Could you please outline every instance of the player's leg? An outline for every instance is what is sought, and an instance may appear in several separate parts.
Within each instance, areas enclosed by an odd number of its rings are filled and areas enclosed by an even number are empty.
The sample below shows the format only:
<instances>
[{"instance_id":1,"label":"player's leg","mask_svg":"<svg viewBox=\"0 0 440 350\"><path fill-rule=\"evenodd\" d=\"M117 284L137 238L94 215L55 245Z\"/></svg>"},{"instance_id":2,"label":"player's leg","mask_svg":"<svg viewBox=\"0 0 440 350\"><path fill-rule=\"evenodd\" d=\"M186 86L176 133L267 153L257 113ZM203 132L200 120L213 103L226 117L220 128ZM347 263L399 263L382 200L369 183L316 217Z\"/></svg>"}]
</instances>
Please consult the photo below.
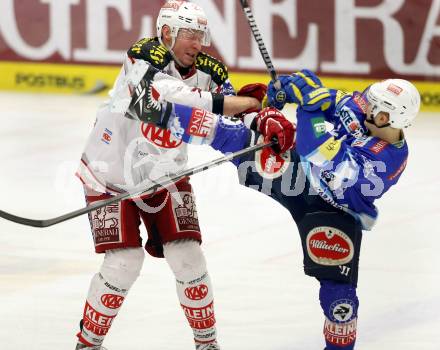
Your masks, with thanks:
<instances>
[{"instance_id":1,"label":"player's leg","mask_svg":"<svg viewBox=\"0 0 440 350\"><path fill-rule=\"evenodd\" d=\"M317 278L320 282L319 300L325 317L324 326L324 334L326 346L326 350L354 350L357 332L357 321L359 301L356 292L359 258L362 232L358 224L353 217L348 214L335 210L335 212L315 212L307 214L298 224L302 242L304 257L304 269L306 274Z\"/></svg>"},{"instance_id":2,"label":"player's leg","mask_svg":"<svg viewBox=\"0 0 440 350\"><path fill-rule=\"evenodd\" d=\"M146 249L151 253L152 248L159 245L151 241L159 241L163 246L163 254L175 276L177 293L180 303L194 335L196 349L215 350L219 348L216 342L216 332L213 299L213 289L207 269L205 258L200 246L201 237L194 197L191 186L187 180L176 183L178 193L153 197L148 203L157 207L161 201L166 200L164 208L155 215L152 227L149 227L149 242ZM157 248L153 254L157 253Z\"/></svg>"},{"instance_id":3,"label":"player's leg","mask_svg":"<svg viewBox=\"0 0 440 350\"><path fill-rule=\"evenodd\" d=\"M77 349L101 349L101 345L113 322L129 290L139 275L143 262L145 254L140 242L139 229L140 219L137 207L132 202L124 201L117 204L100 209L91 213L89 218L91 223L96 253L105 253L103 262L98 273L93 276L86 299L80 331L77 335L78 339ZM105 199L106 195L87 197L89 202Z\"/></svg>"},{"instance_id":4,"label":"player's leg","mask_svg":"<svg viewBox=\"0 0 440 350\"><path fill-rule=\"evenodd\" d=\"M164 244L164 254L166 259L176 278L176 288L178 297L183 310L193 331L197 349L202 349L204 344L215 344L216 340L216 334L212 284L207 270L205 258L198 241L192 240L179 240Z\"/></svg>"},{"instance_id":5,"label":"player's leg","mask_svg":"<svg viewBox=\"0 0 440 350\"><path fill-rule=\"evenodd\" d=\"M324 325L324 333L326 345L326 350L350 350L354 349L356 339L357 323L357 315L359 303L356 293L356 287L349 283L339 282L324 279L320 281L321 286L319 295L320 303L324 313L325 318Z\"/></svg>"}]
</instances>

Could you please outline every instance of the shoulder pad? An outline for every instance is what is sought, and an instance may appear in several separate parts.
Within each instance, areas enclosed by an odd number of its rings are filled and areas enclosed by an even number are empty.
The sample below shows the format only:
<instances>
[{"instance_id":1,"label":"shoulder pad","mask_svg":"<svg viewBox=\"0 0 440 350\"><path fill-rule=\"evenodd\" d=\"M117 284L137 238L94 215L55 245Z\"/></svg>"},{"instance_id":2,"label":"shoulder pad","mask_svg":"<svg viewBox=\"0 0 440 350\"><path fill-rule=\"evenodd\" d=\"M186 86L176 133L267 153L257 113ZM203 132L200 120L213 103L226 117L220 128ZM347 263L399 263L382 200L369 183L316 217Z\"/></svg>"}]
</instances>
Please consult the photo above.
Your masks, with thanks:
<instances>
[{"instance_id":1,"label":"shoulder pad","mask_svg":"<svg viewBox=\"0 0 440 350\"><path fill-rule=\"evenodd\" d=\"M160 43L157 37L153 38L144 38L135 43L127 52L128 56L132 58L144 60L148 62L156 68L162 70L169 64L172 59L171 55L167 48Z\"/></svg>"},{"instance_id":2,"label":"shoulder pad","mask_svg":"<svg viewBox=\"0 0 440 350\"><path fill-rule=\"evenodd\" d=\"M228 79L228 73L227 68L222 62L207 54L203 52L200 52L197 57L196 64L196 68L210 75L215 83L220 86Z\"/></svg>"}]
</instances>

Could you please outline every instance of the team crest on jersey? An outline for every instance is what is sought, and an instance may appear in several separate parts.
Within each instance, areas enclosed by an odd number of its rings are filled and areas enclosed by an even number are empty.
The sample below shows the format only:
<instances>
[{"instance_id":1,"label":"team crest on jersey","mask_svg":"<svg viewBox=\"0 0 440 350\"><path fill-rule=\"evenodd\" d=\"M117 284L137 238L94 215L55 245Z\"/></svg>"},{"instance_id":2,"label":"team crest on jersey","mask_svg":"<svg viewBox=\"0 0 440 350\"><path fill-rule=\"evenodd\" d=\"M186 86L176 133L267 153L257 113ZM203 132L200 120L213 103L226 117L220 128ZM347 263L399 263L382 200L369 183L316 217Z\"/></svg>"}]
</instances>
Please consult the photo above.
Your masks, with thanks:
<instances>
[{"instance_id":1,"label":"team crest on jersey","mask_svg":"<svg viewBox=\"0 0 440 350\"><path fill-rule=\"evenodd\" d=\"M106 127L102 135L101 141L102 141L107 144L110 144L112 138L112 134L114 134L108 129Z\"/></svg>"},{"instance_id":2,"label":"team crest on jersey","mask_svg":"<svg viewBox=\"0 0 440 350\"><path fill-rule=\"evenodd\" d=\"M273 179L278 177L282 175L287 169L290 163L291 158L290 151L288 151L280 155L274 153L270 148L267 147L260 150L255 153L255 159L256 169L259 174L264 178Z\"/></svg>"},{"instance_id":3,"label":"team crest on jersey","mask_svg":"<svg viewBox=\"0 0 440 350\"><path fill-rule=\"evenodd\" d=\"M155 145L162 148L167 148L167 149L179 147L183 141L173 136L170 130L166 129L162 129L158 127L151 123L141 123L141 130L144 137L149 141Z\"/></svg>"},{"instance_id":4,"label":"team crest on jersey","mask_svg":"<svg viewBox=\"0 0 440 350\"><path fill-rule=\"evenodd\" d=\"M343 232L333 227L323 226L312 229L308 234L306 240L308 256L317 264L329 266L334 266L346 264L352 260L354 253L354 246L349 236Z\"/></svg>"}]
</instances>

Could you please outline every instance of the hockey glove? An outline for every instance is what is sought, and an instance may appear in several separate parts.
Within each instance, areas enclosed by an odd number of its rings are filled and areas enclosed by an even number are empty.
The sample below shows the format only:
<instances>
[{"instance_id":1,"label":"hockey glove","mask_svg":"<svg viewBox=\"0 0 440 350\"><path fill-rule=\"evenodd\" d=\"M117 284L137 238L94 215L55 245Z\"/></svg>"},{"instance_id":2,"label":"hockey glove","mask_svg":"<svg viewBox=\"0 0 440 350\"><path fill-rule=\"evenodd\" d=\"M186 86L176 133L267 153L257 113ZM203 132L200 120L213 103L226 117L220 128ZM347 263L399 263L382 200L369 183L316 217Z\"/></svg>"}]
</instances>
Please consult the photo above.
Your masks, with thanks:
<instances>
[{"instance_id":1,"label":"hockey glove","mask_svg":"<svg viewBox=\"0 0 440 350\"><path fill-rule=\"evenodd\" d=\"M262 102L264 97L265 97L267 89L267 85L260 83L251 83L253 84L248 84L243 86L237 93L237 96L248 96L253 97Z\"/></svg>"},{"instance_id":2,"label":"hockey glove","mask_svg":"<svg viewBox=\"0 0 440 350\"><path fill-rule=\"evenodd\" d=\"M305 96L302 105L303 109L310 112L319 110L324 111L330 107L331 103L331 98L330 91L326 88L322 87L312 91Z\"/></svg>"},{"instance_id":3,"label":"hockey glove","mask_svg":"<svg viewBox=\"0 0 440 350\"><path fill-rule=\"evenodd\" d=\"M282 87L286 92L286 101L290 103L295 103L301 106L304 110L313 111L320 109L324 111L330 106L331 98L329 90L322 86L320 79L312 72L308 70L303 70L293 74L290 78L284 80L285 86Z\"/></svg>"},{"instance_id":4,"label":"hockey glove","mask_svg":"<svg viewBox=\"0 0 440 350\"><path fill-rule=\"evenodd\" d=\"M281 85L281 89L277 89L275 86L275 81L271 81L268 86L267 93L267 105L274 107L280 110L282 110L286 102L287 102L286 97L287 92L286 89L290 89L289 85L290 79L291 81L291 76L285 75L279 75L278 79Z\"/></svg>"},{"instance_id":5,"label":"hockey glove","mask_svg":"<svg viewBox=\"0 0 440 350\"><path fill-rule=\"evenodd\" d=\"M243 96L252 97L258 100L261 104L266 95L267 87L265 84L259 83L251 83L253 84L248 84L244 86L237 92L237 96ZM261 108L257 109L258 108L251 108L235 116L241 119L247 114L254 112L258 112L262 109Z\"/></svg>"},{"instance_id":6,"label":"hockey glove","mask_svg":"<svg viewBox=\"0 0 440 350\"><path fill-rule=\"evenodd\" d=\"M278 154L283 153L290 149L294 146L295 142L296 126L285 118L285 117L281 112L276 109L271 107L267 107L258 113L254 120L255 125L257 130L263 135L266 142L275 139L279 142L275 145L271 148Z\"/></svg>"}]
</instances>

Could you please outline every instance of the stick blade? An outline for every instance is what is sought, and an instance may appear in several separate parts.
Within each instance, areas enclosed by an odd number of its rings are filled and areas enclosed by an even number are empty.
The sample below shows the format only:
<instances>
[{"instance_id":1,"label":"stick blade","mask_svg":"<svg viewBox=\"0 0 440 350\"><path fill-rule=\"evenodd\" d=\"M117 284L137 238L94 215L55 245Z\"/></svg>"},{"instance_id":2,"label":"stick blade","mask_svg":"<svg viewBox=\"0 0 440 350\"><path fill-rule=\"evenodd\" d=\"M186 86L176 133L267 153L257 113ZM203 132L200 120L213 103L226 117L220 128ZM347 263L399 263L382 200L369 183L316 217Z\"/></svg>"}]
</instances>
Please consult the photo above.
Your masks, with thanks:
<instances>
[{"instance_id":1,"label":"stick blade","mask_svg":"<svg viewBox=\"0 0 440 350\"><path fill-rule=\"evenodd\" d=\"M0 211L0 217L13 222L27 226L38 227L45 227L50 226L52 225L50 221L51 220L36 220L22 217L5 212L1 210Z\"/></svg>"}]
</instances>

